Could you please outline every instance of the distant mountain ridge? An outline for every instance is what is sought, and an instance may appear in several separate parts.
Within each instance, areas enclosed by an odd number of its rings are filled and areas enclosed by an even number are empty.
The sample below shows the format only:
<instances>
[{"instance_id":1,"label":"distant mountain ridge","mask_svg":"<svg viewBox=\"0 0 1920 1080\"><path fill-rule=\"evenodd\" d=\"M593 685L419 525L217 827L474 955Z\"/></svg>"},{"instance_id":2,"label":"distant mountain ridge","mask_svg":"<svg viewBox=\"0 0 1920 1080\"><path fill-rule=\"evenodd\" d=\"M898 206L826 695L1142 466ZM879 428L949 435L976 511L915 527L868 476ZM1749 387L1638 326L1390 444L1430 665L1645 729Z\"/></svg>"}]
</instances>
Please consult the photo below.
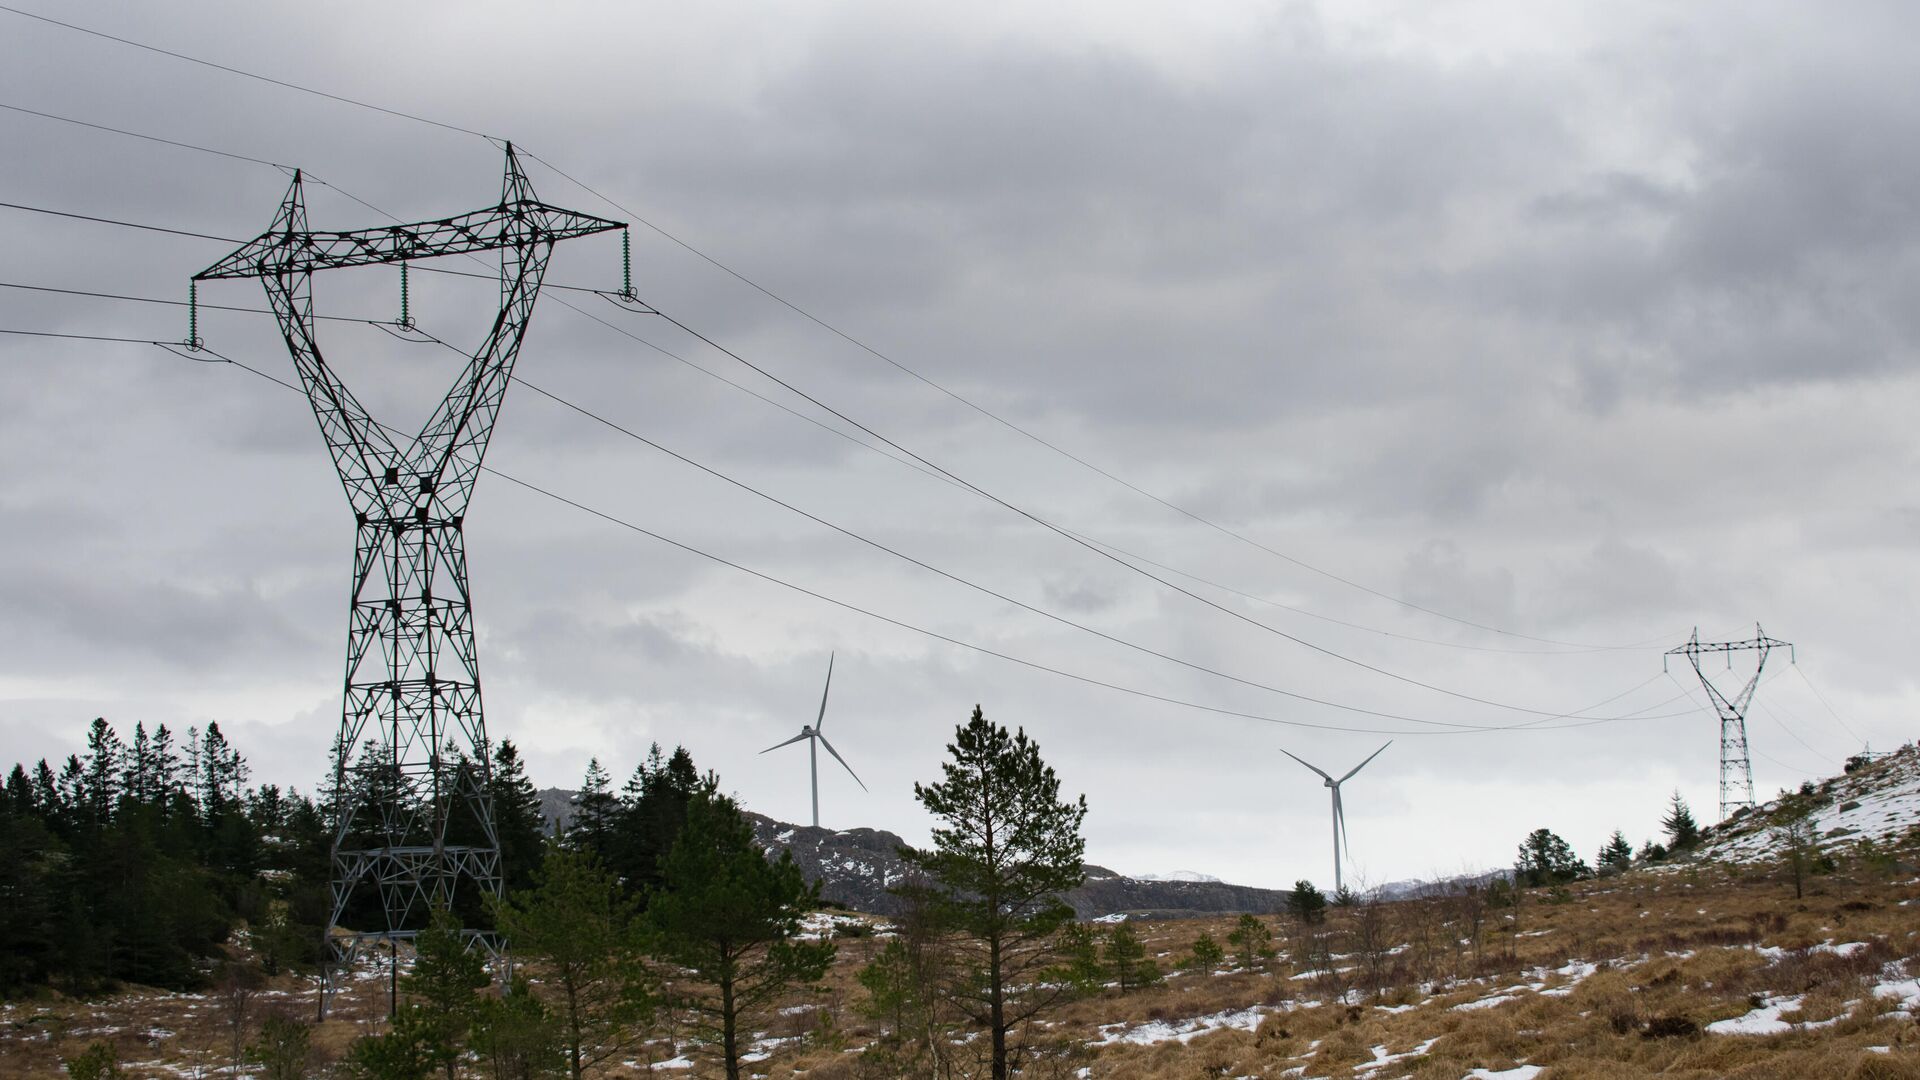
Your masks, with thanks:
<instances>
[{"instance_id":1,"label":"distant mountain ridge","mask_svg":"<svg viewBox=\"0 0 1920 1080\"><path fill-rule=\"evenodd\" d=\"M770 851L788 851L809 880L821 883L822 898L855 910L882 915L898 915L901 904L888 890L905 880L910 870L897 852L906 842L891 832L868 828L838 830L790 824L748 811L757 841ZM1063 896L1082 919L1122 914L1143 918L1176 918L1247 912L1269 914L1282 908L1286 894L1282 891L1226 883L1204 875L1185 873L1135 879L1089 863L1085 884ZM539 791L542 813L551 827L570 818L572 790L550 788Z\"/></svg>"}]
</instances>

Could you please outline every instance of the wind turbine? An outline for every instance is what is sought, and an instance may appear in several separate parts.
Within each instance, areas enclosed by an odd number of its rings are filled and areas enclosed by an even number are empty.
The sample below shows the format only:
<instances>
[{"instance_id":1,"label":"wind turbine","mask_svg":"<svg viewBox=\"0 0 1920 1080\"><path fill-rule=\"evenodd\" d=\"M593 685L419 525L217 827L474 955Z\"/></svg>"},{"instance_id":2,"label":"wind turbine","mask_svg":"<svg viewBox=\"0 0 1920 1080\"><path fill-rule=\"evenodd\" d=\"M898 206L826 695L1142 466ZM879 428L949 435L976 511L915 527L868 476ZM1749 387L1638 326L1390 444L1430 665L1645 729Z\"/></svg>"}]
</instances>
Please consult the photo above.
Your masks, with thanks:
<instances>
[{"instance_id":1,"label":"wind turbine","mask_svg":"<svg viewBox=\"0 0 1920 1080\"><path fill-rule=\"evenodd\" d=\"M831 678L834 655L830 654L829 666L818 715L813 726L804 725L798 735L760 752L764 754L802 740L809 740L810 770L811 779L813 826L819 827L817 748L822 745L849 773L865 792L865 785L821 733Z\"/></svg>"},{"instance_id":2,"label":"wind turbine","mask_svg":"<svg viewBox=\"0 0 1920 1080\"><path fill-rule=\"evenodd\" d=\"M1391 744L1390 740L1379 749L1343 776L1337 781L1324 771L1283 749L1284 753L1323 778L1325 786L1330 789L1333 821L1334 861L1336 893L1342 888L1341 851L1346 844L1347 836L1340 785L1355 775ZM1350 847L1348 853L1350 859Z\"/></svg>"}]
</instances>

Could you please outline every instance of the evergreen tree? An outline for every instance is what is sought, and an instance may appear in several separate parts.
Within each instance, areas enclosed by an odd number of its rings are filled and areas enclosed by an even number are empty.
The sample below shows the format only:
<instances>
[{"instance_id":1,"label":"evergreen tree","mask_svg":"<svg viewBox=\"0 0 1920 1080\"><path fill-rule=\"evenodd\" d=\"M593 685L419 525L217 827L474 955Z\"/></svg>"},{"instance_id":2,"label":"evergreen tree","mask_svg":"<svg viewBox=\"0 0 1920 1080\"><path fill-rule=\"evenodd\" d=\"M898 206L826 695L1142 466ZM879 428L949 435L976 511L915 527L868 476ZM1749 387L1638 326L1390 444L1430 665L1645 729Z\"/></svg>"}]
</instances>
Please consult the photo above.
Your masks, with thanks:
<instances>
[{"instance_id":1,"label":"evergreen tree","mask_svg":"<svg viewBox=\"0 0 1920 1080\"><path fill-rule=\"evenodd\" d=\"M565 842L572 850L592 854L600 864L606 865L614 845L618 804L610 789L610 778L595 756L590 760L580 788L572 800L572 814L565 833Z\"/></svg>"},{"instance_id":2,"label":"evergreen tree","mask_svg":"<svg viewBox=\"0 0 1920 1080\"><path fill-rule=\"evenodd\" d=\"M799 935L799 918L818 903L818 888L807 882L787 851L772 861L754 840L752 826L731 800L709 789L701 792L688 807L687 821L662 867L663 888L651 895L645 915L650 950L686 973L673 988L673 999L696 1015L719 1039L727 1080L740 1078L740 1024L792 985L816 981L824 975L836 950L829 941L804 941Z\"/></svg>"},{"instance_id":3,"label":"evergreen tree","mask_svg":"<svg viewBox=\"0 0 1920 1080\"><path fill-rule=\"evenodd\" d=\"M1113 925L1108 932L1103 947L1103 961L1118 982L1120 991L1125 992L1161 982L1162 974L1156 962L1149 956L1130 925L1124 921Z\"/></svg>"},{"instance_id":4,"label":"evergreen tree","mask_svg":"<svg viewBox=\"0 0 1920 1080\"><path fill-rule=\"evenodd\" d=\"M124 748L118 736L103 718L93 720L87 739L87 752L77 800L83 821L89 829L102 829L109 823L118 805L121 791Z\"/></svg>"},{"instance_id":5,"label":"evergreen tree","mask_svg":"<svg viewBox=\"0 0 1920 1080\"><path fill-rule=\"evenodd\" d=\"M1315 924L1324 920L1327 903L1325 896L1308 880L1301 879L1296 882L1286 899L1286 908L1288 913L1299 922L1303 924Z\"/></svg>"},{"instance_id":6,"label":"evergreen tree","mask_svg":"<svg viewBox=\"0 0 1920 1080\"><path fill-rule=\"evenodd\" d=\"M1698 844L1701 838L1701 831L1680 793L1676 789L1671 796L1669 813L1661 822L1668 838L1667 849L1676 854L1690 850Z\"/></svg>"},{"instance_id":7,"label":"evergreen tree","mask_svg":"<svg viewBox=\"0 0 1920 1080\"><path fill-rule=\"evenodd\" d=\"M417 1012L415 1030L424 1047L426 1058L442 1070L448 1080L456 1080L458 1064L465 1051L466 1038L480 1007L475 992L491 982L482 956L468 949L456 919L445 908L435 911L431 923L415 939L416 960L414 968L402 981L402 988L412 999L406 1008Z\"/></svg>"},{"instance_id":8,"label":"evergreen tree","mask_svg":"<svg viewBox=\"0 0 1920 1080\"><path fill-rule=\"evenodd\" d=\"M1241 967L1247 970L1257 970L1275 955L1272 932L1262 920L1252 913L1242 913L1237 920L1234 930L1229 933L1227 940L1234 948ZM1317 910L1323 910L1325 902L1321 896L1321 905ZM1320 896L1316 889L1314 896Z\"/></svg>"},{"instance_id":9,"label":"evergreen tree","mask_svg":"<svg viewBox=\"0 0 1920 1080\"><path fill-rule=\"evenodd\" d=\"M501 852L501 873L505 887L510 891L525 888L531 884L543 857L545 831L538 790L527 776L517 748L511 740L503 739L494 750L489 784L495 829Z\"/></svg>"},{"instance_id":10,"label":"evergreen tree","mask_svg":"<svg viewBox=\"0 0 1920 1080\"><path fill-rule=\"evenodd\" d=\"M1615 830L1607 844L1600 849L1596 859L1596 866L1602 874L1617 873L1631 868L1634 855L1633 848L1621 830Z\"/></svg>"},{"instance_id":11,"label":"evergreen tree","mask_svg":"<svg viewBox=\"0 0 1920 1080\"><path fill-rule=\"evenodd\" d=\"M887 1038L897 1040L907 1028L910 1015L922 1006L919 988L905 944L896 938L889 941L886 947L857 973L856 978L868 995L861 1011L870 1017L887 1022Z\"/></svg>"},{"instance_id":12,"label":"evergreen tree","mask_svg":"<svg viewBox=\"0 0 1920 1080\"><path fill-rule=\"evenodd\" d=\"M1568 843L1548 829L1540 828L1530 833L1519 847L1515 869L1516 884L1527 887L1561 884L1589 876L1591 872L1584 862L1579 860Z\"/></svg>"},{"instance_id":13,"label":"evergreen tree","mask_svg":"<svg viewBox=\"0 0 1920 1080\"><path fill-rule=\"evenodd\" d=\"M543 986L554 994L557 1026L568 1074L576 1080L589 1070L625 1051L643 1036L652 1005L646 971L640 962L633 901L591 853L576 850L550 842L533 886L493 904L496 923L517 955L536 963L543 976Z\"/></svg>"},{"instance_id":14,"label":"evergreen tree","mask_svg":"<svg viewBox=\"0 0 1920 1080\"><path fill-rule=\"evenodd\" d=\"M1064 982L1071 986L1078 995L1087 996L1099 993L1105 986L1111 974L1108 965L1102 958L1100 938L1091 924L1071 922L1061 929L1058 946L1062 961L1058 968L1046 977L1052 980Z\"/></svg>"},{"instance_id":15,"label":"evergreen tree","mask_svg":"<svg viewBox=\"0 0 1920 1080\"><path fill-rule=\"evenodd\" d=\"M700 791L703 783L688 751L678 746L670 756L663 756L660 746L655 742L623 790L610 866L636 893L650 891L661 886L661 866L685 822L689 804Z\"/></svg>"},{"instance_id":16,"label":"evergreen tree","mask_svg":"<svg viewBox=\"0 0 1920 1080\"><path fill-rule=\"evenodd\" d=\"M1182 963L1182 967L1209 972L1218 967L1225 958L1224 950L1209 931L1202 930L1192 945L1190 956Z\"/></svg>"},{"instance_id":17,"label":"evergreen tree","mask_svg":"<svg viewBox=\"0 0 1920 1080\"><path fill-rule=\"evenodd\" d=\"M523 977L516 978L508 994L483 998L473 1025L470 1044L494 1080L535 1080L568 1075L567 1059L560 1046L556 1018Z\"/></svg>"},{"instance_id":18,"label":"evergreen tree","mask_svg":"<svg viewBox=\"0 0 1920 1080\"><path fill-rule=\"evenodd\" d=\"M970 941L970 976L948 990L953 1003L991 1035L991 1077L1006 1080L1009 1070L1008 1031L1067 998L1070 988L1044 985L1034 977L1057 959L1057 932L1074 914L1058 895L1083 883L1085 799L1061 802L1058 779L1023 730L1016 735L987 721L977 705L968 723L956 730L942 782L914 787L916 798L944 824L934 828L932 850L901 849L903 858L934 881L945 922Z\"/></svg>"}]
</instances>

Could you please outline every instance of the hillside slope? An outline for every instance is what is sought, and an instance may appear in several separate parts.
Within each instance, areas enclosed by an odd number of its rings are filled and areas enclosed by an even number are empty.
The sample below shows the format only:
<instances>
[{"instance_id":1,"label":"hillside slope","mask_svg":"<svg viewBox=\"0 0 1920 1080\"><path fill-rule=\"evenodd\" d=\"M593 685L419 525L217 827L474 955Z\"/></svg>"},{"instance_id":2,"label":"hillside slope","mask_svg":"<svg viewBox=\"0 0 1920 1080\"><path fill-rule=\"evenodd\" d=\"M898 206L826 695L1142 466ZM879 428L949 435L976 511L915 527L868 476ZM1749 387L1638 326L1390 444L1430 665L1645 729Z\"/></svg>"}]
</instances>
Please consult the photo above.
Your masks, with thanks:
<instances>
[{"instance_id":1,"label":"hillside slope","mask_svg":"<svg viewBox=\"0 0 1920 1080\"><path fill-rule=\"evenodd\" d=\"M1811 804L1814 842L1822 848L1851 847L1867 840L1884 847L1920 826L1920 747L1910 744L1847 773L1784 795L1745 813L1739 814L1712 829L1700 855L1705 859L1747 864L1772 858L1777 845L1769 830L1783 818L1782 801L1797 797Z\"/></svg>"}]
</instances>

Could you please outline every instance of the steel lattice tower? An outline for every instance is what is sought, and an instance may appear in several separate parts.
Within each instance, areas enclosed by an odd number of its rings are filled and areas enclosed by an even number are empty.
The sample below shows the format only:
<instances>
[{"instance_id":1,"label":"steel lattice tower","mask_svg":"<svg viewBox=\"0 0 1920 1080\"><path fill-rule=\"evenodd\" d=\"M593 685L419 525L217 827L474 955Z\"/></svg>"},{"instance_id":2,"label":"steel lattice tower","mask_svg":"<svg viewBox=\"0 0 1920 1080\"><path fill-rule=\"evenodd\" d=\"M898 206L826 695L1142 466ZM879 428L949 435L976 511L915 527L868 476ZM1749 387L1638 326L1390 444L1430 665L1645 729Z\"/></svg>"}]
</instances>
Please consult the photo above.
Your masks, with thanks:
<instances>
[{"instance_id":1,"label":"steel lattice tower","mask_svg":"<svg viewBox=\"0 0 1920 1080\"><path fill-rule=\"evenodd\" d=\"M1756 622L1756 638L1746 641L1701 643L1696 626L1689 642L1668 652L1667 656L1683 655L1687 658L1713 704L1720 720L1720 776L1719 819L1723 821L1736 811L1754 806L1752 779L1746 732L1745 717L1770 651L1776 647L1788 649L1791 657L1793 648L1790 643L1767 637ZM1756 651L1758 655L1755 670L1739 692L1730 698L1723 694L1702 669L1700 657L1707 654L1730 654L1737 651Z\"/></svg>"},{"instance_id":2,"label":"steel lattice tower","mask_svg":"<svg viewBox=\"0 0 1920 1080\"><path fill-rule=\"evenodd\" d=\"M501 892L500 850L489 795L491 778L463 536L463 520L553 246L561 240L622 228L624 224L547 205L537 199L509 143L501 200L497 206L435 221L342 232L310 231L298 172L269 230L195 276L196 280L260 277L355 516L356 528L342 718L336 746L329 950L331 961L346 962L369 941L404 940L415 936L431 906L452 906L457 888ZM500 307L488 335L418 435L403 446L371 417L323 358L314 330L311 275L322 270L489 251L500 252ZM376 894L385 925L347 933L339 921L369 890ZM467 928L468 939L498 956L498 943L484 930Z\"/></svg>"}]
</instances>

